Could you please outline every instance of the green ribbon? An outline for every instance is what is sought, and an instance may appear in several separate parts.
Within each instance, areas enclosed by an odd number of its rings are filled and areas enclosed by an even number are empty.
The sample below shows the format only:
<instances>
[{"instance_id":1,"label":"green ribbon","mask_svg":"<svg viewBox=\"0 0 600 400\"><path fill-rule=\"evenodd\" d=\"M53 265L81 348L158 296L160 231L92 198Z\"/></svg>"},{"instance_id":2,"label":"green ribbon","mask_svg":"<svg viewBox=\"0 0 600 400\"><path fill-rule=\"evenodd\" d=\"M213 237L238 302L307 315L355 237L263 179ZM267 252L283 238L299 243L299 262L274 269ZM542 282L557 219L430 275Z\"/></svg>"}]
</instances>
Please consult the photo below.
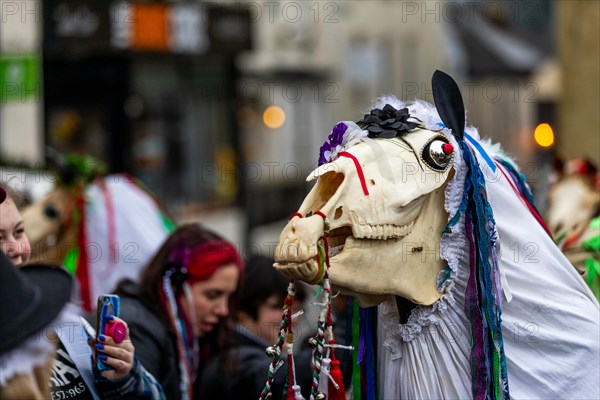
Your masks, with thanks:
<instances>
[{"instance_id":1,"label":"green ribbon","mask_svg":"<svg viewBox=\"0 0 600 400\"><path fill-rule=\"evenodd\" d=\"M319 265L320 263L319 270L324 272L323 273L319 279L320 285L318 290L314 297L316 300L320 296L323 290L323 284L322 284L324 273L326 266L324 265L325 263L325 256L326 258L324 247L321 243L318 243L317 246L320 256Z\"/></svg>"},{"instance_id":2,"label":"green ribbon","mask_svg":"<svg viewBox=\"0 0 600 400\"><path fill-rule=\"evenodd\" d=\"M62 184L66 184L70 187L80 185L84 186L98 176L102 176L106 174L107 169L105 164L91 157L74 154L70 154L65 157L65 161L75 172L74 182L59 182Z\"/></svg>"},{"instance_id":3,"label":"green ribbon","mask_svg":"<svg viewBox=\"0 0 600 400\"><path fill-rule=\"evenodd\" d=\"M64 260L63 265L66 270L73 275L75 275L77 267L77 264L79 256L79 250L77 246L70 248Z\"/></svg>"},{"instance_id":4,"label":"green ribbon","mask_svg":"<svg viewBox=\"0 0 600 400\"><path fill-rule=\"evenodd\" d=\"M597 300L600 302L600 227L600 217L596 217L590 221L589 229L596 230L597 234L582 242L582 247L589 252L593 254L588 258L585 261L587 272L586 282L592 291Z\"/></svg>"},{"instance_id":5,"label":"green ribbon","mask_svg":"<svg viewBox=\"0 0 600 400\"><path fill-rule=\"evenodd\" d=\"M73 275L75 275L77 271L77 267L80 254L80 250L77 244L75 244L68 250L65 257L63 261L63 265L65 269ZM80 219L82 218L82 211L77 207L75 207L72 212L71 227L79 228Z\"/></svg>"},{"instance_id":6,"label":"green ribbon","mask_svg":"<svg viewBox=\"0 0 600 400\"><path fill-rule=\"evenodd\" d=\"M587 275L586 279L587 283L594 295L596 299L600 302L600 262L593 258L588 258L585 262L587 270Z\"/></svg>"}]
</instances>

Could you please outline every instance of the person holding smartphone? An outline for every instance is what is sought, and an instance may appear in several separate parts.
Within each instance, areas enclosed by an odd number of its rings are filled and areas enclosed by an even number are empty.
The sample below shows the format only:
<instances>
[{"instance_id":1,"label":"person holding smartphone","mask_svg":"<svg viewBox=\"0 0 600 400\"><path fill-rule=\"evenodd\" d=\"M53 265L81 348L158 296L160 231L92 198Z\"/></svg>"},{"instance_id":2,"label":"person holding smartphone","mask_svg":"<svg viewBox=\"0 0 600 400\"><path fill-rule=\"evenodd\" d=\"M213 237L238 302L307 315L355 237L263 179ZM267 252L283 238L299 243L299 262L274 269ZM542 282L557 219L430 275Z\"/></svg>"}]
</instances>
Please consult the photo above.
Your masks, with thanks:
<instances>
[{"instance_id":1,"label":"person holding smartphone","mask_svg":"<svg viewBox=\"0 0 600 400\"><path fill-rule=\"evenodd\" d=\"M117 293L121 299L121 317L128 322L133 343L138 351L137 355L142 363L159 381L169 399L187 399L198 398L201 370L218 354L222 352L224 342L233 336L227 324L231 298L235 295L243 264L234 246L217 234L197 224L187 224L179 227L171 234L142 274L140 284L125 280L118 286Z\"/></svg>"},{"instance_id":2,"label":"person holding smartphone","mask_svg":"<svg viewBox=\"0 0 600 400\"><path fill-rule=\"evenodd\" d=\"M164 393L161 386L152 375L147 372L135 357L135 349L129 338L128 328L124 342L117 343L109 335L99 335L90 342L99 353L100 359L114 369L101 372L92 367L92 351L86 344L89 334L86 336L80 317L80 309L72 303L66 306L60 322L54 325L58 338L54 364L50 381L50 395L52 399L72 398L73 393L79 399L119 399L125 397L153 399L164 399ZM18 208L20 196L4 183L0 182L0 251L6 255L13 265L19 267L28 261L31 249L25 230L23 219ZM120 321L127 327L126 321Z\"/></svg>"}]
</instances>

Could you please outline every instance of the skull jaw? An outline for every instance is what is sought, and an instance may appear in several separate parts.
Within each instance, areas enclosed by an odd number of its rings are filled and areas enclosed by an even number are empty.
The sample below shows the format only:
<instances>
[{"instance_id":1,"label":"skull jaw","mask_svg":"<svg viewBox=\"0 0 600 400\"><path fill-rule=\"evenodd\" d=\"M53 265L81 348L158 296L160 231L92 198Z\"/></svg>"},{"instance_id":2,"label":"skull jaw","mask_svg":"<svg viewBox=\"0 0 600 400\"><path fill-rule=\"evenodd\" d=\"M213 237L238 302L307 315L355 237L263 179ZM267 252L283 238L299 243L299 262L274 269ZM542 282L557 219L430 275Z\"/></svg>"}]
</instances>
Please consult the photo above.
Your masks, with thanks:
<instances>
[{"instance_id":1,"label":"skull jaw","mask_svg":"<svg viewBox=\"0 0 600 400\"><path fill-rule=\"evenodd\" d=\"M444 263L439 256L439 249L426 249L426 241L419 240L412 234L402 239L374 240L357 239L352 237L347 239L344 251L337 256L332 258L329 273L333 285L344 293L355 296L362 307L378 305L390 296L400 296L416 304L423 305L430 305L436 302L441 296L436 285L438 273L443 269ZM426 253L418 252L411 252L415 248L423 248Z\"/></svg>"},{"instance_id":2,"label":"skull jaw","mask_svg":"<svg viewBox=\"0 0 600 400\"><path fill-rule=\"evenodd\" d=\"M438 273L444 268L445 262L439 256L438 239L434 248L428 248L426 243L430 243L432 230L440 231L440 226L435 229L419 229L402 239L377 240L348 237L342 252L330 260L329 274L333 287L342 293L355 296L361 307L377 306L391 296L400 296L416 304L431 305L442 297L436 286ZM320 283L323 273L319 268L316 256L304 262L275 262L274 268L289 278L304 281L310 284Z\"/></svg>"},{"instance_id":3,"label":"skull jaw","mask_svg":"<svg viewBox=\"0 0 600 400\"><path fill-rule=\"evenodd\" d=\"M424 242L419 243L397 239L383 240L359 239L348 237L344 251L330 261L329 275L334 289L356 298L361 307L370 307L379 305L391 296L401 296L416 304L431 305L442 297L436 286L437 276L444 266L444 262L438 256L433 262L428 262L418 253L400 253L399 248L410 252L412 248L425 246ZM274 268L289 278L303 281L312 284L319 284L323 274L315 257L304 262L297 263L289 262L276 262ZM433 256L430 250L428 256Z\"/></svg>"},{"instance_id":4,"label":"skull jaw","mask_svg":"<svg viewBox=\"0 0 600 400\"><path fill-rule=\"evenodd\" d=\"M376 301L380 303L390 295L400 296L418 305L430 305L439 300L442 294L437 287L437 278L440 271L445 267L446 263L441 257L439 247L443 229L448 220L448 215L444 210L444 196L447 182L428 195L415 221L412 231L407 235L401 238L382 240L347 238L343 251L331 259L331 267L329 274L333 285L342 288L347 288L350 293L361 296L364 304L371 304Z\"/></svg>"}]
</instances>

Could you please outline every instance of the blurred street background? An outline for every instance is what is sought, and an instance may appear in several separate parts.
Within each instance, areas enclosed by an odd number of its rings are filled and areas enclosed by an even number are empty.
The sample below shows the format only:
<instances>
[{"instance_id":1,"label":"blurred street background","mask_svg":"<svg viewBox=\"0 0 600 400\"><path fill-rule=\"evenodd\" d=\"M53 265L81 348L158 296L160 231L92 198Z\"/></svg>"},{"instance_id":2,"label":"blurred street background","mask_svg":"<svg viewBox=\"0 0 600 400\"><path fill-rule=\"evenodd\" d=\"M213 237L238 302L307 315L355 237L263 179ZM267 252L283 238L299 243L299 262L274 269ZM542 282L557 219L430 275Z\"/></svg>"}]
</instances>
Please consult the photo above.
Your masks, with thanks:
<instances>
[{"instance_id":1,"label":"blurred street background","mask_svg":"<svg viewBox=\"0 0 600 400\"><path fill-rule=\"evenodd\" d=\"M600 2L580 0L468 1L149 1L68 0L20 1L0 0L0 168L3 179L25 191L34 202L54 185L46 163L46 150L49 146L61 154L87 154L105 165L108 172L127 172L143 180L179 222L199 220L241 246L244 253L271 254L288 216L297 209L311 186L304 181L318 160L318 150L337 120L359 120L376 96L393 93L403 100L422 99L432 102L431 77L436 68L450 73L461 85L469 122L515 157L533 189L539 207L544 213L554 158L586 158L597 165L600 161Z\"/></svg>"}]
</instances>

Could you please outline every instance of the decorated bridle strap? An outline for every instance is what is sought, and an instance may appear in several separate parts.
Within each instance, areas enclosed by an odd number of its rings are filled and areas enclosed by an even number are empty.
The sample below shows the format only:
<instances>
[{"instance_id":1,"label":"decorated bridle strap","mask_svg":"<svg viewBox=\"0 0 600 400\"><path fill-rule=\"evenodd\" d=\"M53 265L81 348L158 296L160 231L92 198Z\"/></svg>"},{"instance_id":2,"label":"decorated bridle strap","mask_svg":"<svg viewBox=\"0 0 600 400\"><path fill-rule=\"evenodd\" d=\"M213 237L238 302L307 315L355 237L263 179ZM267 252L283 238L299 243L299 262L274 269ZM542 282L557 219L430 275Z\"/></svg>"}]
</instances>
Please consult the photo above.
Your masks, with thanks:
<instances>
[{"instance_id":1,"label":"decorated bridle strap","mask_svg":"<svg viewBox=\"0 0 600 400\"><path fill-rule=\"evenodd\" d=\"M291 329L291 308L293 304L295 296L295 285L293 280L290 280L287 291L287 295L284 301L282 319L280 324L278 337L276 342L273 346L269 346L266 350L267 355L272 358L271 364L270 364L265 385L260 394L260 399L262 400L272 397L271 389L276 371L280 367L283 362L280 359L283 346L287 339L294 339L288 335Z\"/></svg>"},{"instance_id":2,"label":"decorated bridle strap","mask_svg":"<svg viewBox=\"0 0 600 400\"><path fill-rule=\"evenodd\" d=\"M313 213L316 215L317 215L321 216L325 221L327 219L326 215L321 211L320 210Z\"/></svg>"},{"instance_id":3,"label":"decorated bridle strap","mask_svg":"<svg viewBox=\"0 0 600 400\"><path fill-rule=\"evenodd\" d=\"M327 271L330 267L330 265L329 250L328 238L327 236L323 236L323 245L325 256L325 264Z\"/></svg>"},{"instance_id":4,"label":"decorated bridle strap","mask_svg":"<svg viewBox=\"0 0 600 400\"><path fill-rule=\"evenodd\" d=\"M319 282L324 279L330 267L329 248L328 237L327 235L329 231L329 222L326 215L320 210L313 213L322 217L324 222L324 236L320 237L323 242L323 246L319 246L319 253L324 263L319 262L319 272L318 276Z\"/></svg>"},{"instance_id":5,"label":"decorated bridle strap","mask_svg":"<svg viewBox=\"0 0 600 400\"><path fill-rule=\"evenodd\" d=\"M292 220L295 217L303 218L303 216L301 213L297 212L295 212L288 217L288 220ZM327 218L325 214L321 211L320 210L313 213L315 214L313 215L317 215L321 216L324 220L327 220Z\"/></svg>"},{"instance_id":6,"label":"decorated bridle strap","mask_svg":"<svg viewBox=\"0 0 600 400\"><path fill-rule=\"evenodd\" d=\"M285 341L287 353L287 387L285 391L285 399L295 400L295 388L296 384L294 360L293 349L294 338L293 327L293 320L292 309L293 299L289 295L286 299L284 311L286 312L288 321L287 326L286 339ZM293 280L289 282L293 284Z\"/></svg>"},{"instance_id":7,"label":"decorated bridle strap","mask_svg":"<svg viewBox=\"0 0 600 400\"><path fill-rule=\"evenodd\" d=\"M325 335L327 327L327 316L330 304L330 296L331 292L329 278L326 268L323 278L323 294L321 306L321 310L319 314L317 326L317 333L315 337L316 345L313 355L313 376L311 388L310 400L314 400L318 398L319 392L319 385L322 362L325 355Z\"/></svg>"},{"instance_id":8,"label":"decorated bridle strap","mask_svg":"<svg viewBox=\"0 0 600 400\"><path fill-rule=\"evenodd\" d=\"M303 218L303 215L301 213L297 212L296 212L292 214L291 214L288 219L288 220L292 220L295 217Z\"/></svg>"},{"instance_id":9,"label":"decorated bridle strap","mask_svg":"<svg viewBox=\"0 0 600 400\"><path fill-rule=\"evenodd\" d=\"M369 195L368 189L366 183L362 169L362 168L359 162L355 156L349 153L344 151L344 152L337 153L339 157L345 157L349 158L353 161L358 174L358 175L364 195L367 196Z\"/></svg>"}]
</instances>

